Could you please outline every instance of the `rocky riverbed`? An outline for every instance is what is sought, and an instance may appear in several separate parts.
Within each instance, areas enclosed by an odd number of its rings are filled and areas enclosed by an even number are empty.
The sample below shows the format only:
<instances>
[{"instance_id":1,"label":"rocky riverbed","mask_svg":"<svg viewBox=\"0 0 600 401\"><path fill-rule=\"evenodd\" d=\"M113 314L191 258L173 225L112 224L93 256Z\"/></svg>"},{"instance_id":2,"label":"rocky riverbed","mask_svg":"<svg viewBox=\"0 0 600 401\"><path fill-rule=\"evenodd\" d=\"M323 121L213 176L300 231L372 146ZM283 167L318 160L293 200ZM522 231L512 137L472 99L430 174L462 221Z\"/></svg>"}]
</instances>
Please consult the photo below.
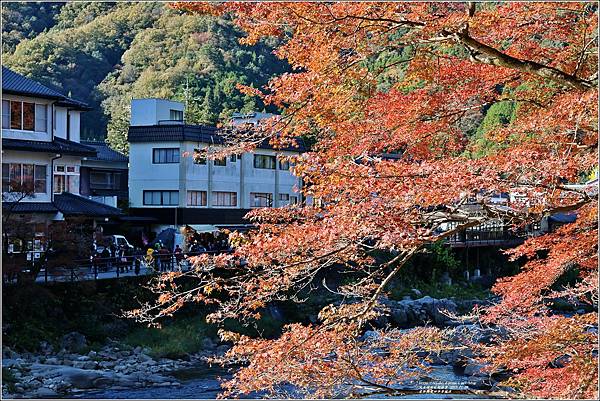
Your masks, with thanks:
<instances>
[{"instance_id":1,"label":"rocky riverbed","mask_svg":"<svg viewBox=\"0 0 600 401\"><path fill-rule=\"evenodd\" d=\"M170 394L174 396L161 398L191 398L176 395L194 391L205 386L207 380L209 392L218 392L216 374L208 369L204 361L207 357L221 355L227 351L229 345L217 345L210 337L203 340L203 351L180 359L154 358L149 349L138 347L134 348L111 340L100 349L90 350L84 336L78 333L69 333L62 338L58 351L48 344L42 342L39 353L19 353L3 347L3 369L10 377L4 379L2 390L3 398L61 398L80 397L89 394L105 394L107 398L135 398L141 394ZM387 313L376 322L376 326L393 326L408 329L428 323L444 327L453 327L457 343L468 337L478 342L486 342L499 333L492 329L487 329L455 320L451 315L470 309L476 301L456 301L449 299L434 299L430 297L408 298L399 301L383 300ZM427 355L434 370L452 371L460 380L460 386L466 390L498 391L496 384L499 374L491 375L477 361L471 349L459 347L436 355ZM182 377L180 372L198 372L198 377ZM364 334L364 338L377 335L373 330Z\"/></svg>"},{"instance_id":2,"label":"rocky riverbed","mask_svg":"<svg viewBox=\"0 0 600 401\"><path fill-rule=\"evenodd\" d=\"M10 381L5 377L2 389L3 398L47 398L70 397L82 392L101 389L137 389L151 387L179 387L181 382L171 375L174 372L199 365L208 357L225 353L229 347L225 345L219 346L207 338L204 345L205 350L199 353L189 355L184 359L153 358L150 354L150 350L140 347L132 348L114 341L96 351L80 352L85 348L85 338L77 333L70 333L63 338L61 350L56 352L47 344L41 345L43 350L40 354L18 353L8 348L3 348L3 369L11 376Z\"/></svg>"}]
</instances>

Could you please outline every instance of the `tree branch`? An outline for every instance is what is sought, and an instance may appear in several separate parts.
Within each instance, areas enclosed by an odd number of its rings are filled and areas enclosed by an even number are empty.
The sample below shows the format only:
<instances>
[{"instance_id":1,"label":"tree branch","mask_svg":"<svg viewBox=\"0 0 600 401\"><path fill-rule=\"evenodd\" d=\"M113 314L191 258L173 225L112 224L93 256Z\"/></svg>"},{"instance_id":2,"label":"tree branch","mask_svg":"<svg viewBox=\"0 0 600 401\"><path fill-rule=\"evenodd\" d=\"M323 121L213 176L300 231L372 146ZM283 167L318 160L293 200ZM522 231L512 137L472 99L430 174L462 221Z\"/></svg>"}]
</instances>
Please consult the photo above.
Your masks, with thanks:
<instances>
[{"instance_id":1,"label":"tree branch","mask_svg":"<svg viewBox=\"0 0 600 401\"><path fill-rule=\"evenodd\" d=\"M566 73L556 68L548 66L529 60L522 60L503 53L496 49L490 46L480 42L469 35L465 29L456 33L446 31L442 32L444 36L453 38L458 42L463 44L470 51L472 60L478 62L517 70L535 75L543 78L550 79L560 84L582 90L590 89L593 86L591 82Z\"/></svg>"}]
</instances>

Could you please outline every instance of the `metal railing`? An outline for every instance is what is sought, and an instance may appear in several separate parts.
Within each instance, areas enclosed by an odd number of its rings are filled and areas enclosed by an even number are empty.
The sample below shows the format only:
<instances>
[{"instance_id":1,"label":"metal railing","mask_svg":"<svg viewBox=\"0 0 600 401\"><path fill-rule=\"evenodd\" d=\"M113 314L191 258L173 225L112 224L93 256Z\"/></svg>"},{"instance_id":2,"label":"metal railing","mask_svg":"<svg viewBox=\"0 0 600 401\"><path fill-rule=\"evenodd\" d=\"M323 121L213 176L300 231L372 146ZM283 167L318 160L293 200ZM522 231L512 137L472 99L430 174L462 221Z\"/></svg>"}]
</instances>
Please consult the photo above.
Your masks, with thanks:
<instances>
[{"instance_id":1,"label":"metal railing","mask_svg":"<svg viewBox=\"0 0 600 401\"><path fill-rule=\"evenodd\" d=\"M26 279L40 283L85 281L156 274L172 271L187 271L193 266L187 258L203 254L213 254L230 253L232 250L217 250L213 251L177 253L155 253L150 256L146 254L140 255L115 256L107 257L92 257L84 259L73 260L72 264L68 265L48 267L47 261L34 278L30 274ZM18 282L17 274L10 278L4 273L4 284L14 284ZM23 270L20 274L27 276L27 271Z\"/></svg>"}]
</instances>

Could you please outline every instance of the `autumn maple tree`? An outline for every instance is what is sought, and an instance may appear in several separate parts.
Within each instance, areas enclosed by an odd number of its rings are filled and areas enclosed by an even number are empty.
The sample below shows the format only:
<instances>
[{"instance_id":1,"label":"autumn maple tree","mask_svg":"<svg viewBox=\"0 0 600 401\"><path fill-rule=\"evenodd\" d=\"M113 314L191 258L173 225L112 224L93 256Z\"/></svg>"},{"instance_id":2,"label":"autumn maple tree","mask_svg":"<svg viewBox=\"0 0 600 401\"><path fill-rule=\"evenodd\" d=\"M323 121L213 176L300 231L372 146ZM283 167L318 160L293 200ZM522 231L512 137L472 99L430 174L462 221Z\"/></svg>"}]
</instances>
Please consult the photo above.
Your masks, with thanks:
<instances>
[{"instance_id":1,"label":"autumn maple tree","mask_svg":"<svg viewBox=\"0 0 600 401\"><path fill-rule=\"evenodd\" d=\"M188 301L217 305L210 321L256 319L269 302L296 299L322 270L339 265L353 272L354 281L336 289L344 301L323 308L315 325L290 324L278 339L256 339L223 332L223 337L236 343L226 356L231 361L243 362L243 366L225 386L228 396L262 390L281 395L290 387L304 396L329 397L344 395L399 394L404 383L426 367L426 354L452 346L442 329L422 328L406 333L393 328L381 330L378 338L361 337L369 322L385 311L380 302L389 283L408 260L432 243L495 218L510 222L519 231L555 213L576 213L577 220L553 232L530 238L509 253L526 262L518 274L500 280L493 289L501 301L477 312L481 323L502 329L503 336L478 350L492 367L511 372L510 385L528 397L592 398L597 395L597 313L563 316L550 310L549 301L558 297L597 304L597 189L578 186L597 165L598 101L597 5L592 2L545 3L541 2L449 3L378 2L296 3L181 3L173 6L190 12L229 15L247 35L242 41L250 45L270 36L280 38L275 54L289 63L293 72L274 78L265 88L239 87L282 110L282 117L268 121L251 134L240 135L225 152L240 152L268 139L274 147L293 145L299 136L315 141L311 151L293 159L293 171L303 179L302 194L318 202L252 211L248 217L258 225L255 231L230 236L235 248L234 254L195 257L193 272L166 274L155 283L159 301L132 313L145 321L172 314ZM518 105L513 120L487 131L482 141L472 141L463 125L475 113L503 100ZM576 269L580 277L573 287L558 287L554 284L567 271ZM490 198L501 191L519 195L504 208L497 208ZM194 276L197 286L183 290L176 282L181 275ZM391 255L384 262L373 256L376 251ZM477 213L466 212L466 205L478 204Z\"/></svg>"}]
</instances>

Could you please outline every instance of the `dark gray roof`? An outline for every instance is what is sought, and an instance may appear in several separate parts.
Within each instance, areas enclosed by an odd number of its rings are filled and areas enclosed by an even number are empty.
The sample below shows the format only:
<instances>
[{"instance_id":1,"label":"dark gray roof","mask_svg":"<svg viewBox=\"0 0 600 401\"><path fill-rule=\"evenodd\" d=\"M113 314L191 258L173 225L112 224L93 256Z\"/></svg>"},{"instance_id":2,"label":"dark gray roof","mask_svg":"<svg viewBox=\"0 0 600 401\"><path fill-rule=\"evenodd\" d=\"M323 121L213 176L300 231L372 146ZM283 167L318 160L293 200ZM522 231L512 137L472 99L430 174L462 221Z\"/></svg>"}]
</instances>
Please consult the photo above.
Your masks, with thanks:
<instances>
[{"instance_id":1,"label":"dark gray roof","mask_svg":"<svg viewBox=\"0 0 600 401\"><path fill-rule=\"evenodd\" d=\"M96 150L97 156L95 157L89 157L88 160L102 161L123 162L128 162L128 157L121 153L109 147L105 142L85 141L80 141L84 145L90 147Z\"/></svg>"},{"instance_id":2,"label":"dark gray roof","mask_svg":"<svg viewBox=\"0 0 600 401\"><path fill-rule=\"evenodd\" d=\"M54 196L54 205L65 215L79 215L95 217L108 217L119 216L123 213L119 209L73 194L67 192Z\"/></svg>"},{"instance_id":3,"label":"dark gray roof","mask_svg":"<svg viewBox=\"0 0 600 401\"><path fill-rule=\"evenodd\" d=\"M2 145L3 149L37 152L51 153L72 155L79 156L85 156L96 157L96 151L93 147L86 146L76 142L70 141L58 137L54 137L53 141L42 141L26 140L3 138L2 141Z\"/></svg>"},{"instance_id":4,"label":"dark gray roof","mask_svg":"<svg viewBox=\"0 0 600 401\"><path fill-rule=\"evenodd\" d=\"M15 213L55 213L59 210L50 202L28 202L22 201L20 202L2 202L2 208L5 210L10 210Z\"/></svg>"},{"instance_id":5,"label":"dark gray roof","mask_svg":"<svg viewBox=\"0 0 600 401\"><path fill-rule=\"evenodd\" d=\"M96 217L114 217L121 216L122 212L118 209L77 195L68 193L54 195L54 202L27 202L23 201L15 203L13 202L3 202L2 207L5 211L9 209L16 213L54 213L61 212L66 216L72 216L74 215Z\"/></svg>"},{"instance_id":6,"label":"dark gray roof","mask_svg":"<svg viewBox=\"0 0 600 401\"><path fill-rule=\"evenodd\" d=\"M223 137L219 134L219 130L215 127L196 125L180 124L176 125L133 126L129 126L128 139L129 143L144 142L184 141L188 141L212 144L222 144L225 142ZM297 138L298 147L288 147L281 150L301 152L306 151L304 143L300 138ZM265 141L257 147L265 149L273 149L269 142Z\"/></svg>"},{"instance_id":7,"label":"dark gray roof","mask_svg":"<svg viewBox=\"0 0 600 401\"><path fill-rule=\"evenodd\" d=\"M67 96L40 83L15 72L4 66L2 66L2 91L5 93L25 95L58 100L58 105L79 108L85 110L91 109L83 102L70 98Z\"/></svg>"}]
</instances>

